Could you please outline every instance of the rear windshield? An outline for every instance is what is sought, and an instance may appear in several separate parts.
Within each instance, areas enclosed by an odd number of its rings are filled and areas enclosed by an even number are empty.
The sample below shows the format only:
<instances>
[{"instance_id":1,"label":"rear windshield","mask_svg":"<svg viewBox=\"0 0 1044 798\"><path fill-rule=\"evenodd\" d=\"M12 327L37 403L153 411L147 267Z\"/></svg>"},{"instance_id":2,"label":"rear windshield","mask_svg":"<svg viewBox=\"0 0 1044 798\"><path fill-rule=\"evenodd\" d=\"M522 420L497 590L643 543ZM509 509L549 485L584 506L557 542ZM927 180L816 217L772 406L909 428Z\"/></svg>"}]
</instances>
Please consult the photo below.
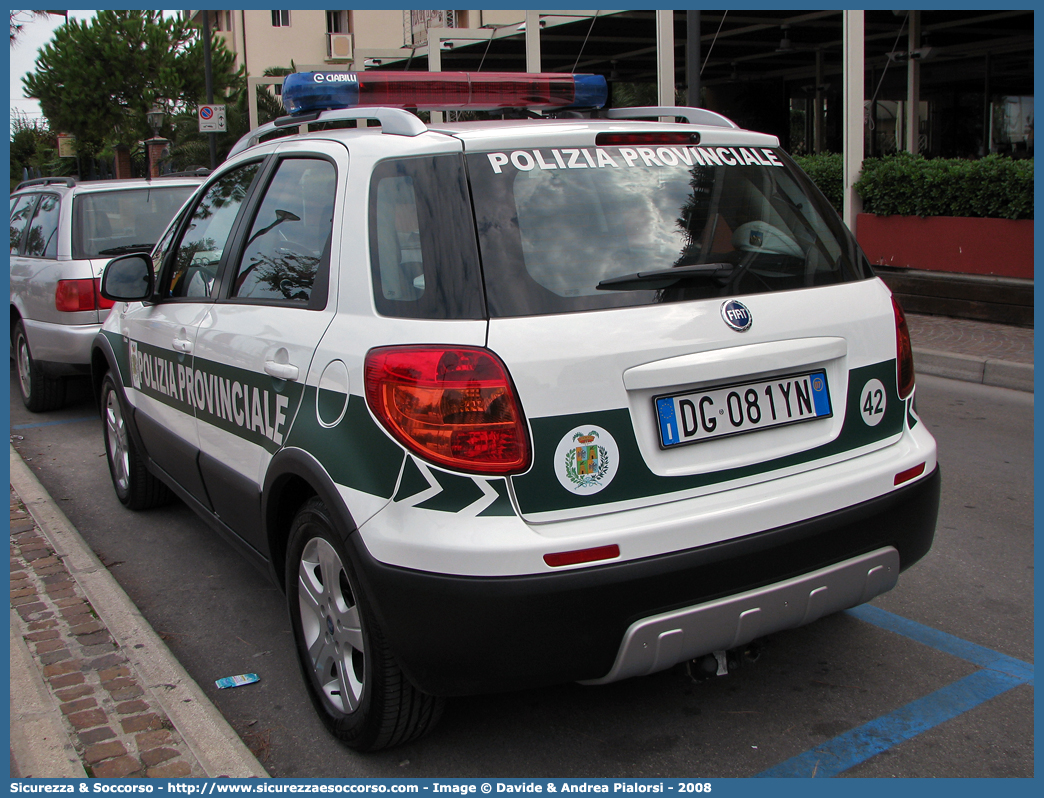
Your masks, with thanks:
<instances>
[{"instance_id":1,"label":"rear windshield","mask_svg":"<svg viewBox=\"0 0 1044 798\"><path fill-rule=\"evenodd\" d=\"M190 186L153 186L122 190L80 194L74 198L73 217L73 258L80 259L114 256L131 252L150 252L171 220L196 187Z\"/></svg>"},{"instance_id":2,"label":"rear windshield","mask_svg":"<svg viewBox=\"0 0 1044 798\"><path fill-rule=\"evenodd\" d=\"M794 289L867 278L872 275L834 210L785 155L775 148L673 147L591 147L474 153L467 156L490 316L522 316Z\"/></svg>"}]
</instances>

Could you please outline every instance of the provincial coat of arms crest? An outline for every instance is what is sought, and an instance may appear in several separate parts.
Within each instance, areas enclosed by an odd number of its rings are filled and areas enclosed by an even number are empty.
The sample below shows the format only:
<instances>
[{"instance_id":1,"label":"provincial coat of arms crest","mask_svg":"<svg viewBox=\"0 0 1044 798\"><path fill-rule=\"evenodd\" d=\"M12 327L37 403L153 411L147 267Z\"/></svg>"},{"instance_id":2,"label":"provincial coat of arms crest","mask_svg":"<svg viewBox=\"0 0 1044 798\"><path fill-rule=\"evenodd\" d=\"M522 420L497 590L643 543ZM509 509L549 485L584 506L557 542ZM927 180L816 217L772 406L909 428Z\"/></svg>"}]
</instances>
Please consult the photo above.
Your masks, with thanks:
<instances>
[{"instance_id":1,"label":"provincial coat of arms crest","mask_svg":"<svg viewBox=\"0 0 1044 798\"><path fill-rule=\"evenodd\" d=\"M588 494L598 492L610 483L616 471L618 452L615 442L612 437L606 430L599 428L579 428L572 431L564 437L557 450L560 465L556 470L561 484L573 493Z\"/></svg>"},{"instance_id":2,"label":"provincial coat of arms crest","mask_svg":"<svg viewBox=\"0 0 1044 798\"><path fill-rule=\"evenodd\" d=\"M567 477L575 484L582 487L596 486L609 470L609 455L604 446L599 446L595 442L599 436L597 431L593 430L588 434L575 433L573 439L577 445L565 453L565 464Z\"/></svg>"}]
</instances>

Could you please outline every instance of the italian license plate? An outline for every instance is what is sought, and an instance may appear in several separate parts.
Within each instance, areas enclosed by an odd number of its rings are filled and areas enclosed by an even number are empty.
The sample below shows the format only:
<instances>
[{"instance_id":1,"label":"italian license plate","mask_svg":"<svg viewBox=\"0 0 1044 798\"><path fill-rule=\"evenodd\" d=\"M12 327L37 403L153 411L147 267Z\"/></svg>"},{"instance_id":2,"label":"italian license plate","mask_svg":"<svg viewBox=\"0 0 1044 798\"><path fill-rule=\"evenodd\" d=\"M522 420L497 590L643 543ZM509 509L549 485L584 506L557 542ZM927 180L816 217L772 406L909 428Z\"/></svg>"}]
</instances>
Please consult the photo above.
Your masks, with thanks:
<instances>
[{"instance_id":1,"label":"italian license plate","mask_svg":"<svg viewBox=\"0 0 1044 798\"><path fill-rule=\"evenodd\" d=\"M662 449L833 416L826 376L824 370L786 377L660 397L654 399Z\"/></svg>"}]
</instances>

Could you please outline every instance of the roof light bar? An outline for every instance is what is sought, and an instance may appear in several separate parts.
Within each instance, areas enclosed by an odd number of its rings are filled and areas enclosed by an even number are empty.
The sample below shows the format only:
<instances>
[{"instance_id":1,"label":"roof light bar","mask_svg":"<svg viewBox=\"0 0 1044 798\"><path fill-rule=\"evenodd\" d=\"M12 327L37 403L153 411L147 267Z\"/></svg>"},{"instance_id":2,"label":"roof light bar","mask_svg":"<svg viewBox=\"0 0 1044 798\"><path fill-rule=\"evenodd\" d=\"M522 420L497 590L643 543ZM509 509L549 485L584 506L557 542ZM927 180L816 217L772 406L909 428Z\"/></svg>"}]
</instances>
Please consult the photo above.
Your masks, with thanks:
<instances>
[{"instance_id":1,"label":"roof light bar","mask_svg":"<svg viewBox=\"0 0 1044 798\"><path fill-rule=\"evenodd\" d=\"M604 76L588 74L524 73L409 72L365 71L361 72L311 72L290 74L284 80L282 98L287 111L293 115L332 109L381 106L430 110L494 110L504 108L527 108L541 110L603 107L607 99L607 85Z\"/></svg>"}]
</instances>

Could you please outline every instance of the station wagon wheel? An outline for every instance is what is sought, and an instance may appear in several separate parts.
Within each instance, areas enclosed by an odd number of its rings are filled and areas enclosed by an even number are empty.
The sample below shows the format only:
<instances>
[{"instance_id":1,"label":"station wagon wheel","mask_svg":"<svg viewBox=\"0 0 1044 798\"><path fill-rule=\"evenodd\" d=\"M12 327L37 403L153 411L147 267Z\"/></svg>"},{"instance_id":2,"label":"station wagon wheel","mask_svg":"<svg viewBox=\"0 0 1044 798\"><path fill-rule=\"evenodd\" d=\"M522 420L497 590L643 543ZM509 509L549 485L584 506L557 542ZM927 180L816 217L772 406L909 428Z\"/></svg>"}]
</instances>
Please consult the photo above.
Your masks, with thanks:
<instances>
[{"instance_id":1,"label":"station wagon wheel","mask_svg":"<svg viewBox=\"0 0 1044 798\"><path fill-rule=\"evenodd\" d=\"M442 712L443 700L420 692L408 681L396 663L371 612L352 563L324 504L316 497L303 504L291 527L285 576L288 607L303 675L313 704L329 731L350 747L365 752L397 745L421 736L434 726Z\"/></svg>"},{"instance_id":2,"label":"station wagon wheel","mask_svg":"<svg viewBox=\"0 0 1044 798\"><path fill-rule=\"evenodd\" d=\"M104 426L104 440L107 460L114 488L119 500L131 510L141 510L162 505L171 499L171 493L165 485L148 471L134 444L127 425L127 417L116 385L111 373L107 373L102 383L101 408Z\"/></svg>"},{"instance_id":3,"label":"station wagon wheel","mask_svg":"<svg viewBox=\"0 0 1044 798\"><path fill-rule=\"evenodd\" d=\"M33 359L27 339L23 322L19 320L15 326L13 334L13 345L15 362L21 396L25 407L33 412L44 412L59 409L65 402L65 382L62 378L47 377Z\"/></svg>"}]
</instances>

